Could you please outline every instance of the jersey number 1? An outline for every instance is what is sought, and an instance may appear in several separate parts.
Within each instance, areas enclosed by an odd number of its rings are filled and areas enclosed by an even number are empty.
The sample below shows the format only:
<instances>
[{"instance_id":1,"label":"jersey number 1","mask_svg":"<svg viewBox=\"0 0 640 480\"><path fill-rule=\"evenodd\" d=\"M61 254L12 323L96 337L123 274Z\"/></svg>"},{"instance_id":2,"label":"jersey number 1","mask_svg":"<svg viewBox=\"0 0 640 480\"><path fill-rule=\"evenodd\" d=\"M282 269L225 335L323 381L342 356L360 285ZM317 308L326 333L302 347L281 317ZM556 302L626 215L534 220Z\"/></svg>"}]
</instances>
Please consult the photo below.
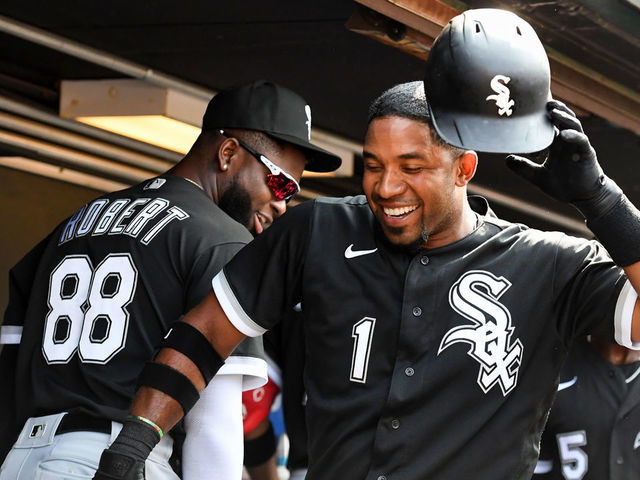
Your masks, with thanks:
<instances>
[{"instance_id":1,"label":"jersey number 1","mask_svg":"<svg viewBox=\"0 0 640 480\"><path fill-rule=\"evenodd\" d=\"M63 364L69 362L77 349L82 362L87 363L105 364L124 347L128 328L129 314L125 307L132 301L137 282L137 271L129 254L109 254L94 270L88 257L81 255L70 255L65 257L51 273L48 296L49 311L45 319L45 323L42 350L48 364Z\"/></svg>"},{"instance_id":2,"label":"jersey number 1","mask_svg":"<svg viewBox=\"0 0 640 480\"><path fill-rule=\"evenodd\" d=\"M375 322L375 318L365 317L353 325L352 336L355 340L353 350L350 377L351 381L359 383L366 383L367 373L371 347Z\"/></svg>"}]
</instances>

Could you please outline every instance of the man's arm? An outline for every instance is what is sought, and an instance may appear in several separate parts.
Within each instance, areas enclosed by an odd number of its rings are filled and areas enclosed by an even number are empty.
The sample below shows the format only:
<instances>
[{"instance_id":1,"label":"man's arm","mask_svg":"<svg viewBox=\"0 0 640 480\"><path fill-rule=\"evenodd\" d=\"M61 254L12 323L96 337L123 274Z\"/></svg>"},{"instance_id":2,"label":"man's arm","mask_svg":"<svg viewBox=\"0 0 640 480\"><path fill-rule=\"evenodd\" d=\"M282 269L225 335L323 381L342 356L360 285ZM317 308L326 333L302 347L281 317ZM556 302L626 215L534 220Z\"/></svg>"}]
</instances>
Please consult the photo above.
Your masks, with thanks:
<instances>
[{"instance_id":1,"label":"man's arm","mask_svg":"<svg viewBox=\"0 0 640 480\"><path fill-rule=\"evenodd\" d=\"M163 378L163 373L156 368L148 371L154 371L154 380L173 384L169 389L176 393L172 396L150 386L143 386L138 390L131 410L132 418L128 419L120 433L112 445L103 452L94 480L144 480L144 463L150 452L162 437L162 432L169 430L187 413L185 403L190 403L194 398L185 400L184 389L200 392L205 388L207 382L201 369L211 365L198 365L189 357L173 348L166 347L161 349L153 364L166 366L167 380ZM182 322L194 327L210 344L221 359L226 359L245 336L233 326L224 312L212 290L202 302L184 316ZM221 362L212 373L220 368Z\"/></svg>"},{"instance_id":2,"label":"man's arm","mask_svg":"<svg viewBox=\"0 0 640 480\"><path fill-rule=\"evenodd\" d=\"M245 435L245 453L244 464L251 480L278 480L276 449L277 441L269 417L266 417L255 429ZM253 457L248 461L248 456Z\"/></svg>"},{"instance_id":3,"label":"man's arm","mask_svg":"<svg viewBox=\"0 0 640 480\"><path fill-rule=\"evenodd\" d=\"M535 185L548 195L557 200L572 204L584 217L588 226L608 252L616 264L624 269L627 276L636 293L640 293L640 212L627 198L615 182L606 176L597 160L596 153L583 131L580 121L570 109L560 102L554 100L547 104L550 117L558 131L544 164L539 165L525 158L514 155L507 156L507 166L515 172ZM640 342L640 307L637 298L632 315L630 336L632 342Z\"/></svg>"},{"instance_id":4,"label":"man's arm","mask_svg":"<svg viewBox=\"0 0 640 480\"><path fill-rule=\"evenodd\" d=\"M24 256L9 272L9 300L0 331L0 377L3 381L0 391L0 466L17 438L22 426L18 422L26 420L17 418L16 399L16 375L19 347L22 340L22 333L32 289L40 259L50 239L51 233Z\"/></svg>"},{"instance_id":5,"label":"man's arm","mask_svg":"<svg viewBox=\"0 0 640 480\"><path fill-rule=\"evenodd\" d=\"M222 309L213 291L211 291L202 302L183 317L182 321L195 327L203 334L222 358L226 359L245 336L233 326ZM181 405L175 399L155 389L142 386L136 395L130 413L149 419L165 431L173 427L184 415ZM156 357L155 361L169 366L185 375L194 385L201 392L205 387L205 381L198 368L193 361L183 354L171 348L163 348Z\"/></svg>"}]
</instances>

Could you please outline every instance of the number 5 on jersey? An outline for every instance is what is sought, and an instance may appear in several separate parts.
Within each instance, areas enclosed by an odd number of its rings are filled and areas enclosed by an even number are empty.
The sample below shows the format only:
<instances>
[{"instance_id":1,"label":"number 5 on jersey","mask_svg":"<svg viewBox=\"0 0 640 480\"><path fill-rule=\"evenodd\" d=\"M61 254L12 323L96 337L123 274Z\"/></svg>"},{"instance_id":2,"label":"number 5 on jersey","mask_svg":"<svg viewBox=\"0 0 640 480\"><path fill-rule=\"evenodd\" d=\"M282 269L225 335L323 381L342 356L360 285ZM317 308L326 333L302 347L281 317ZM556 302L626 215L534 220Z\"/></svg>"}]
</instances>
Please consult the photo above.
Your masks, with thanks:
<instances>
[{"instance_id":1,"label":"number 5 on jersey","mask_svg":"<svg viewBox=\"0 0 640 480\"><path fill-rule=\"evenodd\" d=\"M77 349L82 362L89 363L105 364L124 347L128 328L129 314L126 308L133 298L137 282L137 270L129 254L109 254L94 270L89 258L83 255L68 255L54 269L50 277L48 297L49 309L45 322L42 350L47 363L53 364L69 363Z\"/></svg>"}]
</instances>

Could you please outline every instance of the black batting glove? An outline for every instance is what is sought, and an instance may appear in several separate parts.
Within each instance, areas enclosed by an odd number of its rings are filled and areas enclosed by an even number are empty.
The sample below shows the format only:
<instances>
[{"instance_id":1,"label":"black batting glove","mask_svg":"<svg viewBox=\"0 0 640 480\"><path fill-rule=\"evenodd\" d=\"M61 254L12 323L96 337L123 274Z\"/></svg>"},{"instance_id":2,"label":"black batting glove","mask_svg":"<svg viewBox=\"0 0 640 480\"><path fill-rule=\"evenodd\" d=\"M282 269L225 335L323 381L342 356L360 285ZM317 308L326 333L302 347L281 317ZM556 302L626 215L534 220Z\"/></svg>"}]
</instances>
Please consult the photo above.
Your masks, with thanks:
<instances>
[{"instance_id":1,"label":"black batting glove","mask_svg":"<svg viewBox=\"0 0 640 480\"><path fill-rule=\"evenodd\" d=\"M604 214L617 203L622 195L620 188L604 174L597 160L596 153L583 131L581 123L572 111L561 102L553 100L546 104L550 117L556 129L556 135L546 160L541 164L537 164L523 157L510 154L506 160L507 166L515 172L535 185L548 195L557 200L573 204L587 220L596 218Z\"/></svg>"},{"instance_id":2,"label":"black batting glove","mask_svg":"<svg viewBox=\"0 0 640 480\"><path fill-rule=\"evenodd\" d=\"M109 448L104 450L100 459L99 467L92 480L144 480L144 462L136 458L121 452L114 451Z\"/></svg>"},{"instance_id":3,"label":"black batting glove","mask_svg":"<svg viewBox=\"0 0 640 480\"><path fill-rule=\"evenodd\" d=\"M557 134L551 146L547 159L541 164L537 164L525 158L509 154L506 160L508 167L524 178L536 185L544 192L555 199L573 204L587 220L587 225L606 249L617 264L624 267L640 262L640 212L628 199L617 185L604 174L597 160L596 154L574 113L561 102L552 101L547 104L550 117L557 130Z\"/></svg>"},{"instance_id":4,"label":"black batting glove","mask_svg":"<svg viewBox=\"0 0 640 480\"><path fill-rule=\"evenodd\" d=\"M156 429L147 423L137 418L130 418L125 421L122 429L112 445L102 453L98 469L92 480L144 480L144 467L145 461L161 437Z\"/></svg>"}]
</instances>

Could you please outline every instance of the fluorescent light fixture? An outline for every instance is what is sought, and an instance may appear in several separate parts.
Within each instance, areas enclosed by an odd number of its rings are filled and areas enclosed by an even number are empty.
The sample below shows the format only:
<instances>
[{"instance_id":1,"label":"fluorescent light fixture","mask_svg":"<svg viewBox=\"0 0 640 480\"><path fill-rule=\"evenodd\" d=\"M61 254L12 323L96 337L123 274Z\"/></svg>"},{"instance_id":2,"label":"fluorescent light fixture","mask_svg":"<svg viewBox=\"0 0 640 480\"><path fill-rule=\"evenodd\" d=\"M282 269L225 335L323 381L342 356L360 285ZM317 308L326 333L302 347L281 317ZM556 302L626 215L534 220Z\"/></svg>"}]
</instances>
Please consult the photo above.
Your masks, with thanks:
<instances>
[{"instance_id":1,"label":"fluorescent light fixture","mask_svg":"<svg viewBox=\"0 0 640 480\"><path fill-rule=\"evenodd\" d=\"M105 130L173 151L185 154L193 144L200 133L200 128L160 115L137 115L135 116L86 116L76 117L77 121Z\"/></svg>"},{"instance_id":2,"label":"fluorescent light fixture","mask_svg":"<svg viewBox=\"0 0 640 480\"><path fill-rule=\"evenodd\" d=\"M198 98L173 89L155 86L140 80L126 79L110 79L103 80L62 81L61 86L59 111L62 118L70 118L89 125L184 154L189 150L200 132L201 121L209 99Z\"/></svg>"}]
</instances>

